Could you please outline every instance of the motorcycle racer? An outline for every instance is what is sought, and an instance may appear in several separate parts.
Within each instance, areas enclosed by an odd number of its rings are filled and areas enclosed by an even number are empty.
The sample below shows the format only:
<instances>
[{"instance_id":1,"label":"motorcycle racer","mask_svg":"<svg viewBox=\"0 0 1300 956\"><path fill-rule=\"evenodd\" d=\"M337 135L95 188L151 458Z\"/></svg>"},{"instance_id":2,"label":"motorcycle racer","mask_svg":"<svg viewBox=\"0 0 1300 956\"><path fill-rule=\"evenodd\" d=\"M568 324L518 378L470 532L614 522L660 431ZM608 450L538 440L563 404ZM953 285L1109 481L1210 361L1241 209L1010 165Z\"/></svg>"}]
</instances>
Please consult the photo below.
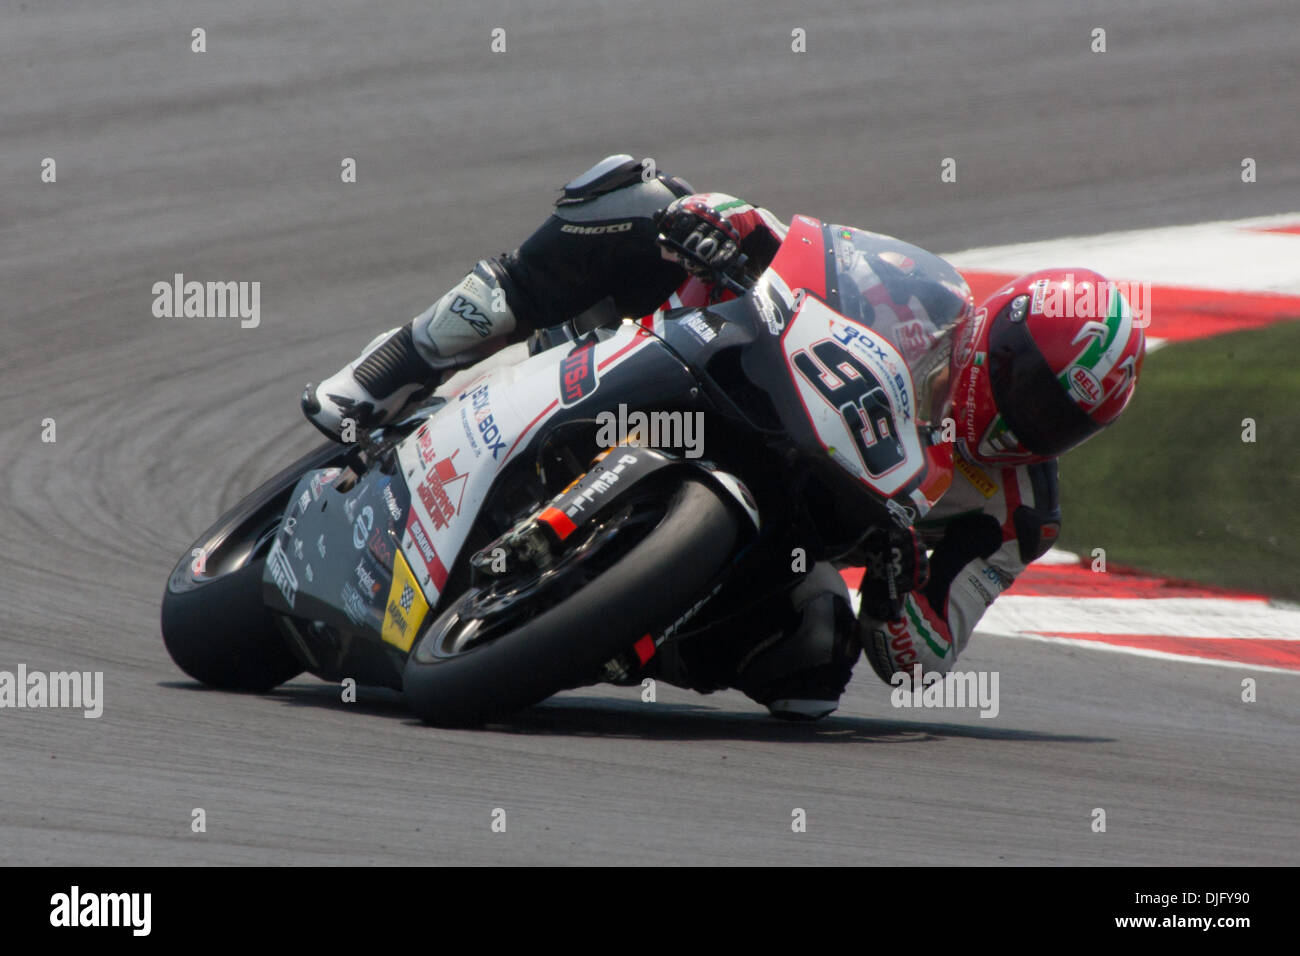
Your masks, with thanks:
<instances>
[{"instance_id":1,"label":"motorcycle racer","mask_svg":"<svg viewBox=\"0 0 1300 956\"><path fill-rule=\"evenodd\" d=\"M955 475L952 487L918 526L923 541L931 547L929 581L903 599L902 613L891 616L864 601L859 627L868 660L882 680L920 665L924 673L949 671L983 613L1028 564L1049 551L1060 531L1057 458L1118 419L1134 393L1144 354L1144 333L1121 294L1097 273L1083 269L1049 269L1020 277L996 293L957 326L951 364L950 413L956 427Z\"/></svg>"},{"instance_id":2,"label":"motorcycle racer","mask_svg":"<svg viewBox=\"0 0 1300 956\"><path fill-rule=\"evenodd\" d=\"M926 674L950 670L984 611L1027 565L1049 549L1060 527L1055 458L1116 419L1133 394L1143 352L1143 336L1123 300L1100 276L1085 270L1052 270L1019 278L973 311L968 289L935 397L955 428L954 484L916 526L874 531L859 552L868 565L855 615L848 588L831 564L819 563L793 581L754 582L756 593L770 585L772 597L703 642L669 643L639 673L609 675L609 679L655 676L702 692L737 687L781 718L816 719L835 711L861 651L885 682L919 665ZM701 306L731 296L719 279L739 270L756 276L767 266L787 231L771 213L723 193L694 193L689 185L627 155L610 156L567 184L546 222L516 250L479 261L464 279L409 323L378 337L347 367L302 394L303 410L318 429L337 439L349 420L361 428L384 424L446 375L504 346L571 319L582 329L667 308ZM928 309L911 292L907 263L874 258L863 263L857 316L904 348L915 324L901 319ZM1059 315L1048 305L1078 299L1086 289L1092 307Z\"/></svg>"},{"instance_id":3,"label":"motorcycle racer","mask_svg":"<svg viewBox=\"0 0 1300 956\"><path fill-rule=\"evenodd\" d=\"M346 420L364 428L386 423L440 374L471 364L504 345L579 316L588 327L621 317L647 315L662 306L704 305L715 292L708 277L732 266L743 254L756 264L769 262L785 234L785 227L770 214L724 194L692 195L688 183L661 173L647 175L648 167L624 154L608 157L566 185L549 219L515 251L480 260L459 283L404 326L382 334L366 346L360 357L335 375L304 391L301 403L308 418L328 436L337 440ZM656 244L660 233L684 243L689 259Z\"/></svg>"}]
</instances>

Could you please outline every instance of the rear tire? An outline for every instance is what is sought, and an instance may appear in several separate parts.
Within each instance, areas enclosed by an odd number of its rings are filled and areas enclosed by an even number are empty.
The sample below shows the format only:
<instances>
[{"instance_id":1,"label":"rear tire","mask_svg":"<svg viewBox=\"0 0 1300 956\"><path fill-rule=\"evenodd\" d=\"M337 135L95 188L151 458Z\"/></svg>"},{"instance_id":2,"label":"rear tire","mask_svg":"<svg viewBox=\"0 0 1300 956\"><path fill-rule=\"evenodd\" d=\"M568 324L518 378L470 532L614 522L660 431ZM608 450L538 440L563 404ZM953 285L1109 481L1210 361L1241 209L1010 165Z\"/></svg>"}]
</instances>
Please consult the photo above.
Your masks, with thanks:
<instances>
[{"instance_id":1,"label":"rear tire","mask_svg":"<svg viewBox=\"0 0 1300 956\"><path fill-rule=\"evenodd\" d=\"M304 473L339 462L347 452L334 443L316 449L267 481L221 517L193 545L172 571L161 605L161 627L164 643L175 664L190 677L218 689L255 692L268 690L302 673L305 667L290 650L286 639L262 599L262 576L267 548L288 504L289 495ZM195 573L192 552L200 547L207 556L207 571Z\"/></svg>"},{"instance_id":2,"label":"rear tire","mask_svg":"<svg viewBox=\"0 0 1300 956\"><path fill-rule=\"evenodd\" d=\"M257 692L268 690L298 675L305 668L290 651L270 612L262 602L262 574L265 562L263 557L194 590L178 593L168 589L162 605L162 629L165 645L174 662L189 676L209 686L225 690Z\"/></svg>"},{"instance_id":3,"label":"rear tire","mask_svg":"<svg viewBox=\"0 0 1300 956\"><path fill-rule=\"evenodd\" d=\"M514 630L455 656L434 658L420 651L454 607L432 624L407 658L402 687L414 711L427 723L445 726L472 726L509 714L583 682L606 662L630 649L643 634L661 632L692 602L731 558L739 533L736 517L711 486L691 478L664 493L671 496L665 515L631 550L587 585Z\"/></svg>"}]
</instances>

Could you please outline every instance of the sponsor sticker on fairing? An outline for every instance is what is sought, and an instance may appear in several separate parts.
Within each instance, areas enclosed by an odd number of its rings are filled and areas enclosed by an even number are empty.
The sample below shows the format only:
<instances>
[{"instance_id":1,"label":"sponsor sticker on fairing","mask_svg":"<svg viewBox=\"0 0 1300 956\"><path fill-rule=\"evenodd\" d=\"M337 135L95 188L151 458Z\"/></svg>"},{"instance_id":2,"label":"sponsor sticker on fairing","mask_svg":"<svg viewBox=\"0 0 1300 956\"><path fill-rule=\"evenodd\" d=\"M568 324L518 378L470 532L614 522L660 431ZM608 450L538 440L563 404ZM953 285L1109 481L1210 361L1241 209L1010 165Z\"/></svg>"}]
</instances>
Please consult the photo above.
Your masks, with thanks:
<instances>
[{"instance_id":1,"label":"sponsor sticker on fairing","mask_svg":"<svg viewBox=\"0 0 1300 956\"><path fill-rule=\"evenodd\" d=\"M407 530L410 546L407 553L414 552L414 558L425 568L428 581L439 594L445 588L448 576L446 567L440 559L422 522L416 515L412 514L408 517Z\"/></svg>"},{"instance_id":2,"label":"sponsor sticker on fairing","mask_svg":"<svg viewBox=\"0 0 1300 956\"><path fill-rule=\"evenodd\" d=\"M296 575L289 562L288 556L281 546L278 538L273 542L267 557L267 567L272 577L286 603L291 609L295 606L296 596L299 585Z\"/></svg>"},{"instance_id":3,"label":"sponsor sticker on fairing","mask_svg":"<svg viewBox=\"0 0 1300 956\"><path fill-rule=\"evenodd\" d=\"M492 409L490 391L490 384L484 384L470 393L472 412L480 436L491 452L494 460L498 458L500 454L506 447Z\"/></svg>"},{"instance_id":4,"label":"sponsor sticker on fairing","mask_svg":"<svg viewBox=\"0 0 1300 956\"><path fill-rule=\"evenodd\" d=\"M626 469L637 464L638 458L633 454L624 453L612 465L608 459L580 479L559 506L571 518L575 518L582 514L587 506L613 489Z\"/></svg>"},{"instance_id":5,"label":"sponsor sticker on fairing","mask_svg":"<svg viewBox=\"0 0 1300 956\"><path fill-rule=\"evenodd\" d=\"M394 523L400 522L402 514L402 510L396 500L392 490L391 484L386 484L383 489L382 493L386 507Z\"/></svg>"},{"instance_id":6,"label":"sponsor sticker on fairing","mask_svg":"<svg viewBox=\"0 0 1300 956\"><path fill-rule=\"evenodd\" d=\"M781 277L774 272L769 272L753 289L752 300L770 334L778 336L784 331L788 315L796 306L795 295Z\"/></svg>"},{"instance_id":7,"label":"sponsor sticker on fairing","mask_svg":"<svg viewBox=\"0 0 1300 956\"><path fill-rule=\"evenodd\" d=\"M343 610L351 622L358 626L363 626L370 622L370 609L366 601L355 587L349 583L344 585L341 594Z\"/></svg>"},{"instance_id":8,"label":"sponsor sticker on fairing","mask_svg":"<svg viewBox=\"0 0 1300 956\"><path fill-rule=\"evenodd\" d=\"M372 595L376 595L380 588L380 584L366 566L363 561L359 561L354 570L358 584L364 593Z\"/></svg>"},{"instance_id":9,"label":"sponsor sticker on fairing","mask_svg":"<svg viewBox=\"0 0 1300 956\"><path fill-rule=\"evenodd\" d=\"M461 407L459 415L463 431L470 449L476 458L481 457L482 452L480 443L477 438L474 427L470 422L467 407Z\"/></svg>"},{"instance_id":10,"label":"sponsor sticker on fairing","mask_svg":"<svg viewBox=\"0 0 1300 956\"><path fill-rule=\"evenodd\" d=\"M365 505L353 521L353 545L358 550L364 548L369 535L374 526L374 513L371 506Z\"/></svg>"},{"instance_id":11,"label":"sponsor sticker on fairing","mask_svg":"<svg viewBox=\"0 0 1300 956\"><path fill-rule=\"evenodd\" d=\"M559 366L561 402L566 406L574 404L594 392L598 384L595 360L596 340L592 339L574 348L564 357Z\"/></svg>"},{"instance_id":12,"label":"sponsor sticker on fairing","mask_svg":"<svg viewBox=\"0 0 1300 956\"><path fill-rule=\"evenodd\" d=\"M697 312L689 315L682 320L682 325L690 331L704 344L710 344L717 336L717 331Z\"/></svg>"},{"instance_id":13,"label":"sponsor sticker on fairing","mask_svg":"<svg viewBox=\"0 0 1300 956\"><path fill-rule=\"evenodd\" d=\"M330 486L337 476L341 473L341 469L336 467L330 467L314 473L311 478L309 488L312 500L319 498L325 488Z\"/></svg>"},{"instance_id":14,"label":"sponsor sticker on fairing","mask_svg":"<svg viewBox=\"0 0 1300 956\"><path fill-rule=\"evenodd\" d=\"M445 529L459 513L466 485L467 474L458 473L454 460L461 449L457 449L449 456L437 461L430 466L423 480L417 488L417 494L437 530Z\"/></svg>"},{"instance_id":15,"label":"sponsor sticker on fairing","mask_svg":"<svg viewBox=\"0 0 1300 956\"><path fill-rule=\"evenodd\" d=\"M381 631L381 639L405 652L410 650L420 626L428 612L429 606L402 554L396 554L393 579L388 595Z\"/></svg>"},{"instance_id":16,"label":"sponsor sticker on fairing","mask_svg":"<svg viewBox=\"0 0 1300 956\"><path fill-rule=\"evenodd\" d=\"M896 496L925 466L925 456L914 421L913 391L907 366L894 346L871 331L839 315L815 297L808 297L781 339L791 379L818 440L836 461L884 498Z\"/></svg>"},{"instance_id":17,"label":"sponsor sticker on fairing","mask_svg":"<svg viewBox=\"0 0 1300 956\"><path fill-rule=\"evenodd\" d=\"M391 569L395 547L392 534L386 527L376 527L372 532L367 542L367 547L370 553L381 566Z\"/></svg>"},{"instance_id":18,"label":"sponsor sticker on fairing","mask_svg":"<svg viewBox=\"0 0 1300 956\"><path fill-rule=\"evenodd\" d=\"M851 324L842 324L833 328L833 338L870 361L876 369L884 369L884 374L877 374L876 379L888 389L893 407L902 414L904 423L911 421L911 408L910 389L904 376L906 369L897 352L888 347L888 343Z\"/></svg>"},{"instance_id":19,"label":"sponsor sticker on fairing","mask_svg":"<svg viewBox=\"0 0 1300 956\"><path fill-rule=\"evenodd\" d=\"M435 455L432 439L428 426L426 425L421 428L417 434L417 447L422 464L426 467L433 462Z\"/></svg>"}]
</instances>

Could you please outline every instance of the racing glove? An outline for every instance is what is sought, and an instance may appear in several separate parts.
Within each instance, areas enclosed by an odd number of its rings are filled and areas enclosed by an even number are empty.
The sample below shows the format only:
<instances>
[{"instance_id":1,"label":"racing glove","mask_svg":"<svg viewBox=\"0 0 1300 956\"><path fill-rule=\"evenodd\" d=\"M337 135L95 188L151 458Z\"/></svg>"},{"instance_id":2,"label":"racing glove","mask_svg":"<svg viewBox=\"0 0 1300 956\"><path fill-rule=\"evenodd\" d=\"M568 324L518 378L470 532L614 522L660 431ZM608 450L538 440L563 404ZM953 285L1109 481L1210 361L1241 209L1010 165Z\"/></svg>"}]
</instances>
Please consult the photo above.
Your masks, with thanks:
<instances>
[{"instance_id":1,"label":"racing glove","mask_svg":"<svg viewBox=\"0 0 1300 956\"><path fill-rule=\"evenodd\" d=\"M924 588L929 578L929 562L923 542L914 528L901 529L896 527L878 527L868 534L860 546L860 554L865 560L865 573L860 586L861 603L860 616L877 621L892 621L901 614L906 593Z\"/></svg>"},{"instance_id":2,"label":"racing glove","mask_svg":"<svg viewBox=\"0 0 1300 956\"><path fill-rule=\"evenodd\" d=\"M706 282L729 273L745 260L740 247L742 238L735 226L697 195L681 197L655 215L654 221L659 231L656 239L664 258L678 263L691 275Z\"/></svg>"},{"instance_id":3,"label":"racing glove","mask_svg":"<svg viewBox=\"0 0 1300 956\"><path fill-rule=\"evenodd\" d=\"M865 614L859 616L856 626L857 637L873 670L885 683L895 684L895 675L901 673L907 676L903 686L912 687L913 670L919 665L924 674L948 672L952 667L959 648L942 612L931 606L926 595L918 591L904 595L902 616L885 621L873 620Z\"/></svg>"}]
</instances>

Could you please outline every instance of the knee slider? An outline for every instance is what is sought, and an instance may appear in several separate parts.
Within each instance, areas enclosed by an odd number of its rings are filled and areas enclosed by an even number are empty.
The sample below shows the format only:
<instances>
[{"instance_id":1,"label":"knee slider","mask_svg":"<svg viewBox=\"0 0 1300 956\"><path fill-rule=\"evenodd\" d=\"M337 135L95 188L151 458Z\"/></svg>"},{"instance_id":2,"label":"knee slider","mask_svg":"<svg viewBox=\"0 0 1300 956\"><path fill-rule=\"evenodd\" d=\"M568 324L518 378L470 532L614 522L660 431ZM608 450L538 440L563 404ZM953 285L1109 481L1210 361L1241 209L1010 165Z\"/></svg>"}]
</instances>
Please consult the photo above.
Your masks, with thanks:
<instances>
[{"instance_id":1,"label":"knee slider","mask_svg":"<svg viewBox=\"0 0 1300 956\"><path fill-rule=\"evenodd\" d=\"M819 683L838 694L846 687L861 651L853 631L854 617L844 581L828 566L819 565L790 592L793 611L783 631L759 645L738 667L738 688L759 700L781 695L787 684L801 682L810 675L816 675Z\"/></svg>"}]
</instances>

